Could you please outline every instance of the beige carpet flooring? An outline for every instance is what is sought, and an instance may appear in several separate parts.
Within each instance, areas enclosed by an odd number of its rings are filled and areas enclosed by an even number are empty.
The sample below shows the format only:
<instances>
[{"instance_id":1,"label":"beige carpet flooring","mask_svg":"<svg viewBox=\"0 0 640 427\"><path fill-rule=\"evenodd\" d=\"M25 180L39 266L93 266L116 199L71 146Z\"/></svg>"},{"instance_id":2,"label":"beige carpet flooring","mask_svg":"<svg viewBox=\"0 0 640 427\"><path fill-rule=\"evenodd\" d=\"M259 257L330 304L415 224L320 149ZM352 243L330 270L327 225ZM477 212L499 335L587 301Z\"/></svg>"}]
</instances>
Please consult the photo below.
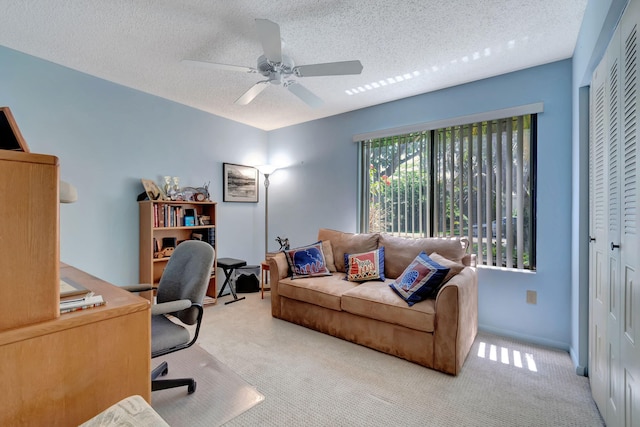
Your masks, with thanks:
<instances>
[{"instance_id":1,"label":"beige carpet flooring","mask_svg":"<svg viewBox=\"0 0 640 427\"><path fill-rule=\"evenodd\" d=\"M484 333L479 334L460 375L455 377L440 373L394 357L286 322L271 317L268 292L263 301L258 294L244 294L247 299L224 306L229 297L222 297L217 304L206 307L199 345L265 396L264 401L226 422L224 426L581 426L602 426L603 422L591 397L587 378L576 375L567 352L532 345ZM204 391L199 387L196 393L204 399Z\"/></svg>"}]
</instances>

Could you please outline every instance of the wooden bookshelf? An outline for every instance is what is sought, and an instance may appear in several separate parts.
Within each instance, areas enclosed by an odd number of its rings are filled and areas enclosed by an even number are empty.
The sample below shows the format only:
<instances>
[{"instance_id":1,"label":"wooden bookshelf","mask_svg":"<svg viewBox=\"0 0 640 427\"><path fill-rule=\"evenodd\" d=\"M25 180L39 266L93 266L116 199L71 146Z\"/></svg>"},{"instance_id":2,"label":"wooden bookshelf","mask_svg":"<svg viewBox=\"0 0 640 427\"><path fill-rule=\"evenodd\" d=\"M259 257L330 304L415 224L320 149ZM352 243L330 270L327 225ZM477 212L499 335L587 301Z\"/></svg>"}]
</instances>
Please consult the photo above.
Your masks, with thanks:
<instances>
[{"instance_id":1,"label":"wooden bookshelf","mask_svg":"<svg viewBox=\"0 0 640 427\"><path fill-rule=\"evenodd\" d=\"M139 251L140 257L139 264L139 279L140 283L157 285L170 257L169 253L163 254L168 245L168 240L175 240L176 245L183 241L199 237L212 245L216 253L210 281L206 295L216 299L216 280L215 273L217 265L216 202L174 201L153 201L147 200L139 202L140 228ZM185 218L189 212L195 213L194 225L185 225ZM208 223L202 223L202 216L209 217Z\"/></svg>"}]
</instances>

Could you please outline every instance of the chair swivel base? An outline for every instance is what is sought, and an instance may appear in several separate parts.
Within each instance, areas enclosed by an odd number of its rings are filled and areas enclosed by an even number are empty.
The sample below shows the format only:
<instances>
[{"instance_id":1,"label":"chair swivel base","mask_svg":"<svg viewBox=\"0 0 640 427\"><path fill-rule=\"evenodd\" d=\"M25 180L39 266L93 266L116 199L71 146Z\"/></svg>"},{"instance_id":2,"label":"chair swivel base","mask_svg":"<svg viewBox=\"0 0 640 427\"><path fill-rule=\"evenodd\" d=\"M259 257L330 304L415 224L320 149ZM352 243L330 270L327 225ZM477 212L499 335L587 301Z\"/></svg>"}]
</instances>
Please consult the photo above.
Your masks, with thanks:
<instances>
[{"instance_id":1,"label":"chair swivel base","mask_svg":"<svg viewBox=\"0 0 640 427\"><path fill-rule=\"evenodd\" d=\"M162 362L159 366L154 369L151 374L152 386L152 391L162 390L176 387L187 386L188 395L196 392L196 381L192 378L164 379L160 380L156 378L168 374L168 366L167 362Z\"/></svg>"}]
</instances>

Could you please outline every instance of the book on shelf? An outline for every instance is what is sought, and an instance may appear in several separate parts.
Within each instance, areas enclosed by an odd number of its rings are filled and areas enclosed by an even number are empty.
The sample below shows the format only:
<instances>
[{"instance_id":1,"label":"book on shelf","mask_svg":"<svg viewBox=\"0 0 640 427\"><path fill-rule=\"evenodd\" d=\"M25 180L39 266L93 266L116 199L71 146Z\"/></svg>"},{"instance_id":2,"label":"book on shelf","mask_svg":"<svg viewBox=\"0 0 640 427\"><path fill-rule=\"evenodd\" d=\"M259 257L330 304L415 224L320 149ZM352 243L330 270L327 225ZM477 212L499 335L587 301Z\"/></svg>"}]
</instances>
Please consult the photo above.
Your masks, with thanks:
<instances>
[{"instance_id":1,"label":"book on shelf","mask_svg":"<svg viewBox=\"0 0 640 427\"><path fill-rule=\"evenodd\" d=\"M101 306L105 304L105 302L102 295L94 295L92 291L90 293L80 298L70 300L62 301L60 303L60 314L96 307Z\"/></svg>"},{"instance_id":2,"label":"book on shelf","mask_svg":"<svg viewBox=\"0 0 640 427\"><path fill-rule=\"evenodd\" d=\"M209 228L207 231L207 242L212 246L215 248L215 228Z\"/></svg>"}]
</instances>

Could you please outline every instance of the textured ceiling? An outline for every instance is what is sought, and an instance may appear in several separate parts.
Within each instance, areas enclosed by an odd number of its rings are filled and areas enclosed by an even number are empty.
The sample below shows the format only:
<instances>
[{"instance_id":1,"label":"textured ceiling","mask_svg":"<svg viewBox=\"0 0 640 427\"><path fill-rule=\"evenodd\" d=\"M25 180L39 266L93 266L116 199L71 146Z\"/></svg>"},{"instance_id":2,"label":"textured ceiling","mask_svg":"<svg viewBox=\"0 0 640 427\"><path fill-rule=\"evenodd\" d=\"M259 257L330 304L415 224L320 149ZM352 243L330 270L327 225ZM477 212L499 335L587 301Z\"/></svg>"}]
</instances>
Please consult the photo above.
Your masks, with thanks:
<instances>
[{"instance_id":1,"label":"textured ceiling","mask_svg":"<svg viewBox=\"0 0 640 427\"><path fill-rule=\"evenodd\" d=\"M270 130L567 58L572 56L587 0L407 0L394 2L387 0L190 0L0 0L0 45L60 64L70 68L262 129ZM283 52L299 65L359 59L364 67L361 75L299 78L300 83L325 101L323 107L312 109L280 86L270 86L247 106L234 105L234 101L256 82L263 79L261 75L208 69L181 63L182 58L253 67L263 48L256 35L255 18L266 18L279 24L284 45Z\"/></svg>"}]
</instances>

